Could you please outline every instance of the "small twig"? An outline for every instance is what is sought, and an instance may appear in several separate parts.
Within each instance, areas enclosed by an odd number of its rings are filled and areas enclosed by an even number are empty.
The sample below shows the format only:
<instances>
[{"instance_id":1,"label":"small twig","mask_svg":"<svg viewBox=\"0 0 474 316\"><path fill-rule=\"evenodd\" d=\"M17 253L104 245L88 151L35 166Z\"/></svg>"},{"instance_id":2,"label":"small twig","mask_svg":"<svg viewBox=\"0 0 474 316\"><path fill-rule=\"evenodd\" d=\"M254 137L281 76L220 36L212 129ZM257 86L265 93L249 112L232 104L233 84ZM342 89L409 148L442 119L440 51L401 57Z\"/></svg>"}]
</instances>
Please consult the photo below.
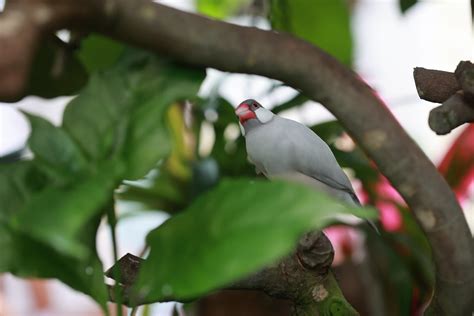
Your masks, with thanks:
<instances>
[{"instance_id":1,"label":"small twig","mask_svg":"<svg viewBox=\"0 0 474 316\"><path fill-rule=\"evenodd\" d=\"M107 209L107 214L110 231L112 239L113 249L113 254L114 262L118 262L118 250L116 232L116 225L117 221L115 211L113 200L111 204ZM115 298L117 314L119 316L123 316L122 309L122 300L123 302L122 296L120 291L116 286L115 293ZM114 269L113 272L115 280L120 280L122 274L120 269Z\"/></svg>"},{"instance_id":2,"label":"small twig","mask_svg":"<svg viewBox=\"0 0 474 316\"><path fill-rule=\"evenodd\" d=\"M145 260L141 258L129 253L126 254L117 261L116 260L114 265L104 273L106 276L115 280L121 284L128 286L134 284L138 276L139 269L141 265ZM119 277L117 277L117 270L119 273Z\"/></svg>"},{"instance_id":3,"label":"small twig","mask_svg":"<svg viewBox=\"0 0 474 316\"><path fill-rule=\"evenodd\" d=\"M136 306L132 308L130 314L130 316L136 316L139 308L139 306Z\"/></svg>"},{"instance_id":4,"label":"small twig","mask_svg":"<svg viewBox=\"0 0 474 316\"><path fill-rule=\"evenodd\" d=\"M458 65L455 71L455 75L464 93L464 97L473 108L474 106L474 64L469 61L461 61Z\"/></svg>"},{"instance_id":5,"label":"small twig","mask_svg":"<svg viewBox=\"0 0 474 316\"><path fill-rule=\"evenodd\" d=\"M454 73L450 72L427 69L419 67L416 67L413 74L418 94L420 98L431 102L442 103L448 99L452 95L462 88L456 79Z\"/></svg>"},{"instance_id":6,"label":"small twig","mask_svg":"<svg viewBox=\"0 0 474 316\"><path fill-rule=\"evenodd\" d=\"M447 134L457 127L465 123L470 123L474 122L474 108L468 104L463 96L463 92L460 91L452 96L445 102L442 105L431 110L428 122L431 129L439 135Z\"/></svg>"},{"instance_id":7,"label":"small twig","mask_svg":"<svg viewBox=\"0 0 474 316\"><path fill-rule=\"evenodd\" d=\"M430 114L428 123L431 129L439 135L443 135L448 133L455 128L465 123L474 122L474 64L468 61L461 61L458 65L454 73L442 71L419 68L415 68L414 73L415 82L419 96L425 100L433 102L442 103L442 105L433 109Z\"/></svg>"}]
</instances>

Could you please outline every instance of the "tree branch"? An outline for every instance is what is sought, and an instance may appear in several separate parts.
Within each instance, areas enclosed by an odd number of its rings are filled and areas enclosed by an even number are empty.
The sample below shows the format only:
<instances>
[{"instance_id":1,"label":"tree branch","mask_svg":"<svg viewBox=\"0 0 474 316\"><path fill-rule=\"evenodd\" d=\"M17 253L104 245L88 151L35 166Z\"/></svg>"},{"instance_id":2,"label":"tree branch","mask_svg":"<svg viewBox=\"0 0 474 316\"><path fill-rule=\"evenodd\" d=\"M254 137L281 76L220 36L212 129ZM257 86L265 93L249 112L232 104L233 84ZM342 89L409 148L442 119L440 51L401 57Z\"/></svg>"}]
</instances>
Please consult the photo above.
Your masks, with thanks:
<instances>
[{"instance_id":1,"label":"tree branch","mask_svg":"<svg viewBox=\"0 0 474 316\"><path fill-rule=\"evenodd\" d=\"M456 79L454 73L450 72L421 68L423 67L416 67L413 74L418 94L420 98L431 102L442 103L459 90L462 88Z\"/></svg>"},{"instance_id":2,"label":"tree branch","mask_svg":"<svg viewBox=\"0 0 474 316\"><path fill-rule=\"evenodd\" d=\"M401 127L380 99L375 96L372 90L351 71L322 51L308 43L285 34L234 25L183 12L146 0L91 0L78 2L73 0L35 0L34 3L53 7L57 5L69 13L71 21L83 21L75 26L63 19L64 15L53 13L46 23L42 24L41 30L56 29L67 27L94 30L119 40L172 57L177 60L191 65L216 68L225 71L256 74L280 80L300 90L310 98L325 105L339 120L406 200L430 242L437 271L436 288L432 301L430 312L440 315L467 315L472 311L474 302L471 296L474 291L474 250L473 241L461 209L448 185L425 155ZM10 54L19 52L1 49L0 70L16 58ZM22 92L18 87L7 89L0 85L0 100ZM7 33L2 26L2 46L7 47L20 27L16 28L7 38L3 35ZM34 7L30 1L18 1L18 10L29 12ZM0 82L7 82L6 76L17 73L12 69L7 73L2 70ZM5 23L5 16L11 16L7 9L0 18L1 23ZM24 63L21 69L28 68L28 63ZM80 17L74 20L75 13Z\"/></svg>"},{"instance_id":3,"label":"tree branch","mask_svg":"<svg viewBox=\"0 0 474 316\"><path fill-rule=\"evenodd\" d=\"M469 123L474 122L474 107L466 102L461 90L450 97L440 106L433 109L430 113L428 122L431 129L440 135L448 134L453 129L465 123Z\"/></svg>"},{"instance_id":4,"label":"tree branch","mask_svg":"<svg viewBox=\"0 0 474 316\"><path fill-rule=\"evenodd\" d=\"M464 93L464 96L473 108L474 106L474 64L469 61L461 61L458 65L455 71L455 76L461 87Z\"/></svg>"},{"instance_id":5,"label":"tree branch","mask_svg":"<svg viewBox=\"0 0 474 316\"><path fill-rule=\"evenodd\" d=\"M265 268L251 276L229 285L226 289L231 290L259 290L274 298L290 300L295 306L293 315L326 315L329 311L337 308L349 316L358 314L343 297L332 274L329 270L334 254L332 245L324 234L320 232L313 232L307 234L300 240L296 251L292 254L273 266ZM119 260L117 264L106 272L106 276L115 280L115 273L119 268L121 278L118 285L108 287L110 300L114 302L118 288L121 292L123 301L129 306L146 304L151 302L134 298L130 288L137 279L140 267L144 260L131 254L127 254ZM176 300L170 296L169 301Z\"/></svg>"},{"instance_id":6,"label":"tree branch","mask_svg":"<svg viewBox=\"0 0 474 316\"><path fill-rule=\"evenodd\" d=\"M418 67L414 69L414 78L418 93L421 98L430 102L443 103L441 106L435 108L430 112L429 121L429 125L431 129L440 135L448 134L453 129L465 123L473 122L474 118L474 65L468 61L461 61L457 67L454 73L436 70L432 70Z\"/></svg>"}]
</instances>

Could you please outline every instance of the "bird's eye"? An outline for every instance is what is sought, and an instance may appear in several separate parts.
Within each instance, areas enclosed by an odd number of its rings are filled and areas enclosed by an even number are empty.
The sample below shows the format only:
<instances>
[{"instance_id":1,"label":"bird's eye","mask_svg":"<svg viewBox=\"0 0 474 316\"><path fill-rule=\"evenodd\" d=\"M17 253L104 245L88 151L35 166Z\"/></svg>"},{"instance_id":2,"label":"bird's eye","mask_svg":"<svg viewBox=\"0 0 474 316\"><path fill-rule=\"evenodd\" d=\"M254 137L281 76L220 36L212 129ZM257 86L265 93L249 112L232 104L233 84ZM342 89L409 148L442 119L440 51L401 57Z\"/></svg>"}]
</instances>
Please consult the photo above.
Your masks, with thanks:
<instances>
[{"instance_id":1,"label":"bird's eye","mask_svg":"<svg viewBox=\"0 0 474 316\"><path fill-rule=\"evenodd\" d=\"M258 108L258 105L256 103L252 103L251 107L253 108L251 109L255 109L254 110Z\"/></svg>"}]
</instances>

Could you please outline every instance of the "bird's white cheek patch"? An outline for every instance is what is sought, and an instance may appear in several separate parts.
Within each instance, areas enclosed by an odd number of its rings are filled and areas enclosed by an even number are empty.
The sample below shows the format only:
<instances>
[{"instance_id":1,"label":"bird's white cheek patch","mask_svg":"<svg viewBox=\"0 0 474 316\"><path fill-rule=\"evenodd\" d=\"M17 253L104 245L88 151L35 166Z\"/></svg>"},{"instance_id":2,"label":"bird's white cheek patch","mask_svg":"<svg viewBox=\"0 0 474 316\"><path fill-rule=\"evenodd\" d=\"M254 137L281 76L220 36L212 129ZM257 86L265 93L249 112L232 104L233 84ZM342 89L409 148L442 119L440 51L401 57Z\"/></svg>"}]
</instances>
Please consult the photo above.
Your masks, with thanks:
<instances>
[{"instance_id":1,"label":"bird's white cheek patch","mask_svg":"<svg viewBox=\"0 0 474 316\"><path fill-rule=\"evenodd\" d=\"M245 130L242 124L239 122L239 125L242 136L245 136Z\"/></svg>"},{"instance_id":2,"label":"bird's white cheek patch","mask_svg":"<svg viewBox=\"0 0 474 316\"><path fill-rule=\"evenodd\" d=\"M274 115L271 111L268 110L263 108L260 108L255 111L255 112L257 119L262 123L266 123L270 121Z\"/></svg>"}]
</instances>

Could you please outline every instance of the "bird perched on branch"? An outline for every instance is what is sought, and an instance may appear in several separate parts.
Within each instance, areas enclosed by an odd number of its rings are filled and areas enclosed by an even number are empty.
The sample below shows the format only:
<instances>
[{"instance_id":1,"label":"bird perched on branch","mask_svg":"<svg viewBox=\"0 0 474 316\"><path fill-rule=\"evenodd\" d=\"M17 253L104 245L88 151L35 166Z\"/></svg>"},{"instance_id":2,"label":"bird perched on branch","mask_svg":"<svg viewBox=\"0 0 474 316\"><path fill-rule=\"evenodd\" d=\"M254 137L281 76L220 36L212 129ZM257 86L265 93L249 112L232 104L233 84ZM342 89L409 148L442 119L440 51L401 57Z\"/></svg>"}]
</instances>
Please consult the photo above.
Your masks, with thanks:
<instances>
[{"instance_id":1,"label":"bird perched on branch","mask_svg":"<svg viewBox=\"0 0 474 316\"><path fill-rule=\"evenodd\" d=\"M238 117L241 130L245 138L248 157L251 163L255 165L257 173L261 173L270 179L277 178L283 178L305 183L323 190L347 203L360 205L350 181L339 165L334 155L327 144L316 134L306 126L295 121L283 118L271 112L253 99L244 100L234 111Z\"/></svg>"}]
</instances>

